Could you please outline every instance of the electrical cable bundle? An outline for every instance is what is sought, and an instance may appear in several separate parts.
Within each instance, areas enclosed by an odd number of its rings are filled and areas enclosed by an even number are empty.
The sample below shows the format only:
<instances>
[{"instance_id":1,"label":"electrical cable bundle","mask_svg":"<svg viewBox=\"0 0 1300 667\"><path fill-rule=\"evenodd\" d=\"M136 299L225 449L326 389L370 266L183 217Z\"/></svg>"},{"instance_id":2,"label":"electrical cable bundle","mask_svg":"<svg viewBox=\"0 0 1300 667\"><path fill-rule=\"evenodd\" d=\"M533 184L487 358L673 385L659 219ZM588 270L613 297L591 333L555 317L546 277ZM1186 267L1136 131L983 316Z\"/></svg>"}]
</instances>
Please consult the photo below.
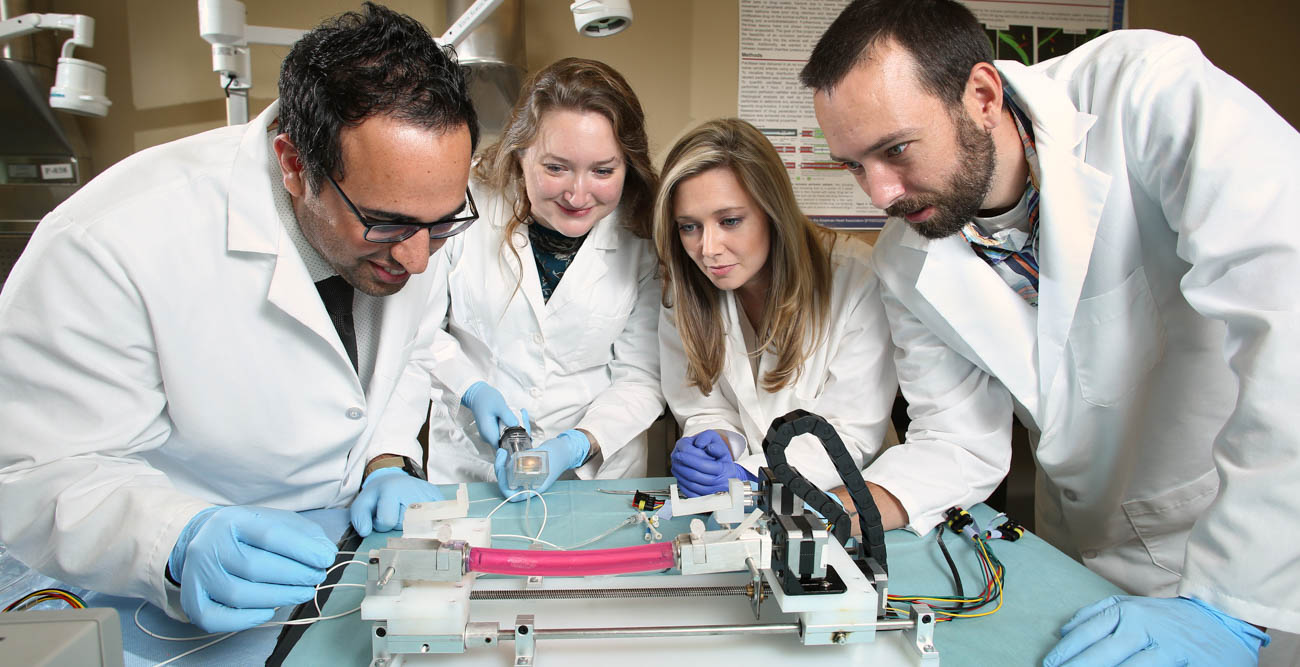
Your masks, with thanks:
<instances>
[{"instance_id":1,"label":"electrical cable bundle","mask_svg":"<svg viewBox=\"0 0 1300 667\"><path fill-rule=\"evenodd\" d=\"M904 603L923 602L931 605L938 621L949 621L958 618L972 618L990 615L999 610L1002 604L1002 591L1006 568L993 553L985 537L972 517L963 509L954 506L945 513L946 524L940 524L936 533L936 541L951 571L956 589L956 596L934 595L918 596L888 595L888 601ZM943 534L945 525L954 532L964 535L973 543L981 568L983 586L978 596L967 596L964 592L959 572L943 540ZM908 615L905 610L890 606L889 611L902 616ZM995 601L997 605L990 609L984 609Z\"/></svg>"},{"instance_id":2,"label":"electrical cable bundle","mask_svg":"<svg viewBox=\"0 0 1300 667\"><path fill-rule=\"evenodd\" d=\"M72 608L79 609L87 608L85 602L78 596L70 591L54 588L48 588L32 592L15 601L4 608L2 612L19 611L25 611L43 602L53 600L63 601Z\"/></svg>"}]
</instances>

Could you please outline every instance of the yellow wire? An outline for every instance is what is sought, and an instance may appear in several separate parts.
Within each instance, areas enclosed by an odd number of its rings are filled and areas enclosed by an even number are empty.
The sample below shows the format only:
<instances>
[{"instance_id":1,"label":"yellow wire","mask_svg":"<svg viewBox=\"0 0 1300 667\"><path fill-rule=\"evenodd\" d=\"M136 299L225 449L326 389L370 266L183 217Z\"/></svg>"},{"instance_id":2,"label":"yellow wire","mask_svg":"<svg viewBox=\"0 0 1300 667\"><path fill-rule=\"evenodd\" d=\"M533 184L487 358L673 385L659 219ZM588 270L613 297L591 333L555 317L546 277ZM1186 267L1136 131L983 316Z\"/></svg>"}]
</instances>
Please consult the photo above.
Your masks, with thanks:
<instances>
[{"instance_id":1,"label":"yellow wire","mask_svg":"<svg viewBox=\"0 0 1300 667\"><path fill-rule=\"evenodd\" d=\"M7 610L17 610L21 607L31 607L46 601L55 600L62 601L74 608L85 608L84 604L80 603L77 598L65 591L47 588L31 592L7 606Z\"/></svg>"},{"instance_id":2,"label":"yellow wire","mask_svg":"<svg viewBox=\"0 0 1300 667\"><path fill-rule=\"evenodd\" d=\"M989 572L994 584L998 599L998 603L992 610L971 614L966 614L935 609L932 610L937 614L955 618L976 618L990 615L999 611L1003 603L1003 589L1002 576L1004 572L1004 568L994 565L983 542L979 540L974 540L979 547L982 558L987 564ZM900 596L890 595L887 599L897 601L962 602L983 599L981 598L952 598L917 596ZM906 615L905 611L889 606L890 611Z\"/></svg>"}]
</instances>

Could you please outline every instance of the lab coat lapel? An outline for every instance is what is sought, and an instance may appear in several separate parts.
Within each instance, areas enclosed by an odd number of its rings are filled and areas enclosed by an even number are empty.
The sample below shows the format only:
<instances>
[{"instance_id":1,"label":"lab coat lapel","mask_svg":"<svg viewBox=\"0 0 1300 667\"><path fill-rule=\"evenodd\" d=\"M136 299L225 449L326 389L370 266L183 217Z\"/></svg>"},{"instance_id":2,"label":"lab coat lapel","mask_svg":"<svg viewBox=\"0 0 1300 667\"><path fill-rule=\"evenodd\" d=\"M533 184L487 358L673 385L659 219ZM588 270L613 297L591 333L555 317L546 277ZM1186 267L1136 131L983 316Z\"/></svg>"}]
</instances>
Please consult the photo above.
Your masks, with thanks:
<instances>
[{"instance_id":1,"label":"lab coat lapel","mask_svg":"<svg viewBox=\"0 0 1300 667\"><path fill-rule=\"evenodd\" d=\"M598 283L608 271L607 259L608 251L614 249L616 245L615 233L617 224L621 224L619 215L615 213L598 222L580 248L551 297L546 306L551 312L557 312L565 307L572 300L589 298L592 286Z\"/></svg>"},{"instance_id":2,"label":"lab coat lapel","mask_svg":"<svg viewBox=\"0 0 1300 667\"><path fill-rule=\"evenodd\" d=\"M542 297L540 281L526 226L520 225L516 229L511 240L518 254L518 261L511 258L504 258L503 265L510 267L508 271L513 273L513 278L538 323L544 320L546 312L546 303ZM510 253L503 246L502 253Z\"/></svg>"},{"instance_id":3,"label":"lab coat lapel","mask_svg":"<svg viewBox=\"0 0 1300 667\"><path fill-rule=\"evenodd\" d=\"M736 397L742 420L762 425L761 408L758 398L755 379L752 372L739 319L741 315L734 292L725 292L722 296L723 313L726 341L726 356L724 366L724 374ZM739 426L744 429L743 423Z\"/></svg>"},{"instance_id":4,"label":"lab coat lapel","mask_svg":"<svg viewBox=\"0 0 1300 667\"><path fill-rule=\"evenodd\" d=\"M1036 349L1034 313L1032 307L1008 287L1001 277L972 251L960 234L937 240L927 240L909 227L904 230L902 244L926 252L924 262L916 282L918 293L931 305L946 324L956 341L949 340L949 344L965 344L991 374L997 377L1032 414L1037 414L1037 369L1034 362Z\"/></svg>"},{"instance_id":5,"label":"lab coat lapel","mask_svg":"<svg viewBox=\"0 0 1300 667\"><path fill-rule=\"evenodd\" d=\"M1064 349L1087 271L1111 178L1083 161L1086 134L1096 121L1096 116L1078 112L1061 84L1021 65L998 63L1014 92L1016 101L1032 120L1040 172L1039 237L1038 256L1040 272L1038 327L1039 353L1039 391L1045 397L1061 365Z\"/></svg>"},{"instance_id":6,"label":"lab coat lapel","mask_svg":"<svg viewBox=\"0 0 1300 667\"><path fill-rule=\"evenodd\" d=\"M302 259L276 214L272 180L275 174L269 174L270 145L268 139L268 130L278 117L278 101L273 103L248 125L232 167L227 205L227 251L268 255L274 258L270 270L267 298L269 302L320 336L335 348L343 362L351 368L351 362L333 325Z\"/></svg>"}]
</instances>

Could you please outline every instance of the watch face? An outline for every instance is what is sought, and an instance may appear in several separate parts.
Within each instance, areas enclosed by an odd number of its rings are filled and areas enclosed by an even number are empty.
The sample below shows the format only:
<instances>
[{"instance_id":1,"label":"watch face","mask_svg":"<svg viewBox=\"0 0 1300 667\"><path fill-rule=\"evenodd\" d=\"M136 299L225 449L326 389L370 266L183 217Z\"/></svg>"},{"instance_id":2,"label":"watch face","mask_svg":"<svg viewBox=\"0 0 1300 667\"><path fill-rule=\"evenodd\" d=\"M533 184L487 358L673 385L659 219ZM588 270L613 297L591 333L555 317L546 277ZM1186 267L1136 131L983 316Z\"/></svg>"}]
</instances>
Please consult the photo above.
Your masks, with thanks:
<instances>
[{"instance_id":1,"label":"watch face","mask_svg":"<svg viewBox=\"0 0 1300 667\"><path fill-rule=\"evenodd\" d=\"M408 457L402 457L403 463L402 469L408 474L418 479L427 481L427 478L422 467L418 466L415 461Z\"/></svg>"}]
</instances>

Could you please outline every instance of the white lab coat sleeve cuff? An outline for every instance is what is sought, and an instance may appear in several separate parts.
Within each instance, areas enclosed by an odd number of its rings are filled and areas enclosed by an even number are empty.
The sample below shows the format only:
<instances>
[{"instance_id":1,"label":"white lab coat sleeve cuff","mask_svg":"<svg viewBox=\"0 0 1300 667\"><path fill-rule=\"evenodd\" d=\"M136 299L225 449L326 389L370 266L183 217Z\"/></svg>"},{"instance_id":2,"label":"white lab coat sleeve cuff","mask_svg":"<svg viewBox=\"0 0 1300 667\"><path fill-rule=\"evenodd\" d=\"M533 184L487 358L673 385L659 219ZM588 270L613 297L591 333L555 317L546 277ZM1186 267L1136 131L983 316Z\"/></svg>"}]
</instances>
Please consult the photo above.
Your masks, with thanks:
<instances>
[{"instance_id":1,"label":"white lab coat sleeve cuff","mask_svg":"<svg viewBox=\"0 0 1300 667\"><path fill-rule=\"evenodd\" d=\"M904 527L918 535L924 535L943 521L943 512L954 505L967 506L983 500L974 497L958 475L947 475L950 466L931 460L935 457L908 455L909 445L901 445L885 451L862 473L864 480L884 488L894 496L907 512L909 523ZM936 485L936 480L946 480L942 486Z\"/></svg>"},{"instance_id":2,"label":"white lab coat sleeve cuff","mask_svg":"<svg viewBox=\"0 0 1300 667\"><path fill-rule=\"evenodd\" d=\"M1178 596L1193 597L1230 616L1255 625L1293 633L1300 632L1300 611L1283 609L1276 605L1261 604L1257 602L1230 595L1210 582L1185 576L1180 581L1177 590Z\"/></svg>"},{"instance_id":3,"label":"white lab coat sleeve cuff","mask_svg":"<svg viewBox=\"0 0 1300 667\"><path fill-rule=\"evenodd\" d=\"M734 461L738 461L749 454L747 438L729 423L724 421L708 421L689 419L683 430L683 436L694 436L709 430L713 430L719 433L728 444Z\"/></svg>"},{"instance_id":4,"label":"white lab coat sleeve cuff","mask_svg":"<svg viewBox=\"0 0 1300 667\"><path fill-rule=\"evenodd\" d=\"M599 478L599 472L605 461L605 451L603 445L601 450L585 464L575 469L575 473L579 479L586 480L591 480Z\"/></svg>"},{"instance_id":5,"label":"white lab coat sleeve cuff","mask_svg":"<svg viewBox=\"0 0 1300 667\"><path fill-rule=\"evenodd\" d=\"M201 511L213 506L202 501L194 500L183 503L171 513L166 521L162 523L154 545L150 552L145 568L145 575L151 586L148 597L148 601L159 607L170 617L185 622L191 622L181 607L180 596L180 587L170 582L167 576L170 556L182 532L192 518Z\"/></svg>"}]
</instances>

